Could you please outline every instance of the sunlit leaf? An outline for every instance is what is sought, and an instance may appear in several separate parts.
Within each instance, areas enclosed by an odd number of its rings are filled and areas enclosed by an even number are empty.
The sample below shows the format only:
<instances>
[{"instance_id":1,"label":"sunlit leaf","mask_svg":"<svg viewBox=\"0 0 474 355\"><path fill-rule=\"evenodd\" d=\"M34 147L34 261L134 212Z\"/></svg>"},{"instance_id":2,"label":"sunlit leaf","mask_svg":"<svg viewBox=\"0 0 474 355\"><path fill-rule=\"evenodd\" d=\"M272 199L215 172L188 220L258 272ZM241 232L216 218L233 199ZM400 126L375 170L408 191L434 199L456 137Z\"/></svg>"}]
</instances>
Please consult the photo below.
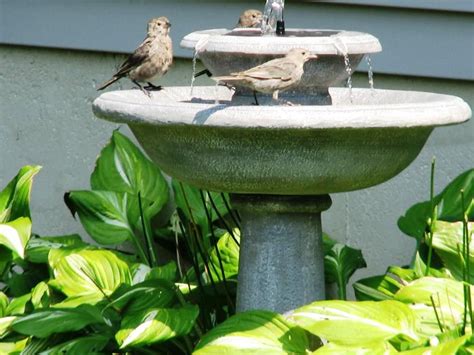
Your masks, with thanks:
<instances>
[{"instance_id":1,"label":"sunlit leaf","mask_svg":"<svg viewBox=\"0 0 474 355\"><path fill-rule=\"evenodd\" d=\"M223 281L223 272L226 279L237 278L239 267L239 252L240 248L234 240L235 237L238 243L240 240L240 232L238 229L234 229L233 234L234 234L234 238L227 232L219 238L216 246L212 248L209 254L209 271L214 281Z\"/></svg>"},{"instance_id":2,"label":"sunlit leaf","mask_svg":"<svg viewBox=\"0 0 474 355\"><path fill-rule=\"evenodd\" d=\"M415 331L416 317L409 307L400 302L388 300L379 302L365 301L361 302L347 301L318 301L295 310L289 314L289 319L314 334L339 345L354 345L369 344L386 340L399 335L403 335L409 339L418 340L418 336Z\"/></svg>"},{"instance_id":3,"label":"sunlit leaf","mask_svg":"<svg viewBox=\"0 0 474 355\"><path fill-rule=\"evenodd\" d=\"M0 193L0 223L3 223L17 219L21 217L27 217L31 219L29 207L31 189L33 178L40 170L41 166L25 166L20 169L18 173Z\"/></svg>"},{"instance_id":4,"label":"sunlit leaf","mask_svg":"<svg viewBox=\"0 0 474 355\"><path fill-rule=\"evenodd\" d=\"M0 290L0 318L5 316L9 301L8 297L2 292Z\"/></svg>"},{"instance_id":5,"label":"sunlit leaf","mask_svg":"<svg viewBox=\"0 0 474 355\"><path fill-rule=\"evenodd\" d=\"M387 355L398 354L395 348L387 342L375 342L368 344L363 344L359 346L348 346L338 345L333 343L329 343L313 352L313 354L318 355L379 355Z\"/></svg>"},{"instance_id":6,"label":"sunlit leaf","mask_svg":"<svg viewBox=\"0 0 474 355\"><path fill-rule=\"evenodd\" d=\"M204 335L196 347L193 354L197 355L212 354L233 354L237 355L242 354L306 354L309 347L308 338L304 330L291 324L280 315L269 311L249 311L242 313L236 314Z\"/></svg>"},{"instance_id":7,"label":"sunlit leaf","mask_svg":"<svg viewBox=\"0 0 474 355\"><path fill-rule=\"evenodd\" d=\"M24 314L27 307L27 304L30 302L31 298L31 294L25 294L25 295L11 299L5 311L5 314L9 316L14 315L22 315Z\"/></svg>"},{"instance_id":8,"label":"sunlit leaf","mask_svg":"<svg viewBox=\"0 0 474 355\"><path fill-rule=\"evenodd\" d=\"M12 251L21 258L23 259L25 254L25 248L31 235L31 220L26 217L21 217L5 224L0 224L0 244L4 246Z\"/></svg>"},{"instance_id":9,"label":"sunlit leaf","mask_svg":"<svg viewBox=\"0 0 474 355\"><path fill-rule=\"evenodd\" d=\"M440 343L440 344L435 346L425 347L416 348L411 350L399 352L398 354L405 355L442 355L467 354L470 352L459 352L464 344L468 340L469 334L464 336L455 338L456 339L451 339L445 342Z\"/></svg>"},{"instance_id":10,"label":"sunlit leaf","mask_svg":"<svg viewBox=\"0 0 474 355\"><path fill-rule=\"evenodd\" d=\"M161 308L149 309L145 311L125 316L121 324L121 328L116 335L116 339L121 349L129 347L151 344L164 341L179 336L187 335L191 331L199 312L199 307L190 305L181 308L173 309Z\"/></svg>"},{"instance_id":11,"label":"sunlit leaf","mask_svg":"<svg viewBox=\"0 0 474 355\"><path fill-rule=\"evenodd\" d=\"M131 284L131 275L129 266L112 251L104 250L95 250L85 249L74 251L59 249L52 249L49 255L49 263L53 271L54 279L50 284L57 288L65 294L70 297L86 296L90 295L99 299L111 294L122 284Z\"/></svg>"},{"instance_id":12,"label":"sunlit leaf","mask_svg":"<svg viewBox=\"0 0 474 355\"><path fill-rule=\"evenodd\" d=\"M65 195L65 199L68 201L68 205L73 213L77 212L82 224L91 237L100 244L107 245L118 244L128 240L133 240L134 236L134 231L137 226L139 219L139 206L137 197L126 193L121 193L109 191L73 191Z\"/></svg>"},{"instance_id":13,"label":"sunlit leaf","mask_svg":"<svg viewBox=\"0 0 474 355\"><path fill-rule=\"evenodd\" d=\"M95 169L91 176L91 186L93 190L102 190L126 193L136 196L140 193L142 198L151 202L144 207L150 217L158 213L167 201L169 192L167 184L159 168L152 162L125 136L116 130L114 132L110 141L102 150L97 160Z\"/></svg>"},{"instance_id":14,"label":"sunlit leaf","mask_svg":"<svg viewBox=\"0 0 474 355\"><path fill-rule=\"evenodd\" d=\"M33 306L35 309L48 307L50 303L50 297L51 293L48 284L45 282L40 282L32 289L31 296L31 302Z\"/></svg>"},{"instance_id":15,"label":"sunlit leaf","mask_svg":"<svg viewBox=\"0 0 474 355\"><path fill-rule=\"evenodd\" d=\"M83 242L80 236L76 234L71 235L52 237L43 237L31 238L28 243L26 250L26 259L33 263L48 263L48 254L51 249L57 249L66 247L77 248L84 247L88 245L84 242Z\"/></svg>"},{"instance_id":16,"label":"sunlit leaf","mask_svg":"<svg viewBox=\"0 0 474 355\"><path fill-rule=\"evenodd\" d=\"M393 299L394 294L403 286L395 279L389 275L381 275L362 279L353 284L353 286L355 293L356 299L360 301L371 301L369 300L377 301L388 300Z\"/></svg>"},{"instance_id":17,"label":"sunlit leaf","mask_svg":"<svg viewBox=\"0 0 474 355\"><path fill-rule=\"evenodd\" d=\"M0 342L0 354L4 354L15 355L20 354L25 347L29 339L30 338L26 338L15 342Z\"/></svg>"},{"instance_id":18,"label":"sunlit leaf","mask_svg":"<svg viewBox=\"0 0 474 355\"><path fill-rule=\"evenodd\" d=\"M99 310L93 306L89 305L82 305L74 309L42 309L22 317L15 320L11 326L13 330L19 333L34 336L40 338L44 338L56 333L61 333L75 331L82 329L91 324L99 324L104 322Z\"/></svg>"},{"instance_id":19,"label":"sunlit leaf","mask_svg":"<svg viewBox=\"0 0 474 355\"><path fill-rule=\"evenodd\" d=\"M8 316L6 317L1 317L0 320L0 339L4 337L5 335L9 333L9 329L14 320L18 317L14 316Z\"/></svg>"}]
</instances>

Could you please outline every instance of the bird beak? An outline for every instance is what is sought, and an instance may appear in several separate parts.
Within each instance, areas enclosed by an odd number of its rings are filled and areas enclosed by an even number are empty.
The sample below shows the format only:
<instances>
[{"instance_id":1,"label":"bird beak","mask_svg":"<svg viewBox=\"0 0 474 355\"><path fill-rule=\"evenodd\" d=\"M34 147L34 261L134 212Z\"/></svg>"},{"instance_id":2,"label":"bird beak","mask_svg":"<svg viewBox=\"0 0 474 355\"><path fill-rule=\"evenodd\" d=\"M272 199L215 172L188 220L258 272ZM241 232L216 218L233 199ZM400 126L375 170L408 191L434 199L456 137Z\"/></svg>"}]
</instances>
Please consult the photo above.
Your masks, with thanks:
<instances>
[{"instance_id":1,"label":"bird beak","mask_svg":"<svg viewBox=\"0 0 474 355\"><path fill-rule=\"evenodd\" d=\"M171 23L168 23L168 28L171 28L172 24L171 26Z\"/></svg>"},{"instance_id":2,"label":"bird beak","mask_svg":"<svg viewBox=\"0 0 474 355\"><path fill-rule=\"evenodd\" d=\"M317 59L318 57L318 55L314 54L313 54L308 57L311 59Z\"/></svg>"}]
</instances>

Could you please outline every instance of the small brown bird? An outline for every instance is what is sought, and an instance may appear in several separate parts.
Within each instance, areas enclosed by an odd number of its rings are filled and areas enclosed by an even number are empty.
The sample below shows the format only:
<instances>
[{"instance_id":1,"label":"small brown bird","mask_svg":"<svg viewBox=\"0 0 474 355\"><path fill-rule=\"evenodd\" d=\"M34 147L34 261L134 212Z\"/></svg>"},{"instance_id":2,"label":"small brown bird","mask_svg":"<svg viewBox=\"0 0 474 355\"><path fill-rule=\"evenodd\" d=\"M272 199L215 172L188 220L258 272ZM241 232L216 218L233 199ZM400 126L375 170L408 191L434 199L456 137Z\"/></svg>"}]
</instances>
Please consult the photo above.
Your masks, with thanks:
<instances>
[{"instance_id":1,"label":"small brown bird","mask_svg":"<svg viewBox=\"0 0 474 355\"><path fill-rule=\"evenodd\" d=\"M155 86L152 82L163 76L169 69L173 61L172 41L169 35L171 25L169 21L166 17L153 18L148 24L147 36L137 49L125 60L110 80L102 84L97 90L102 90L109 86L123 77L127 77L142 90L145 94L149 96L149 91L154 90L160 90L162 86ZM138 82L146 82L149 86L142 87Z\"/></svg>"},{"instance_id":2,"label":"small brown bird","mask_svg":"<svg viewBox=\"0 0 474 355\"><path fill-rule=\"evenodd\" d=\"M231 86L241 86L246 87L258 92L269 94L271 93L274 100L278 100L278 95L280 91L288 90L296 85L301 79L304 72L303 66L308 60L317 58L317 55L312 55L308 50L300 48L291 49L283 58L274 59L255 67L242 72L232 73L228 76L214 77L213 79Z\"/></svg>"},{"instance_id":3,"label":"small brown bird","mask_svg":"<svg viewBox=\"0 0 474 355\"><path fill-rule=\"evenodd\" d=\"M243 12L240 16L239 20L236 27L241 28L257 28L261 26L261 24L263 17L262 12L258 10L252 9L248 9Z\"/></svg>"}]
</instances>

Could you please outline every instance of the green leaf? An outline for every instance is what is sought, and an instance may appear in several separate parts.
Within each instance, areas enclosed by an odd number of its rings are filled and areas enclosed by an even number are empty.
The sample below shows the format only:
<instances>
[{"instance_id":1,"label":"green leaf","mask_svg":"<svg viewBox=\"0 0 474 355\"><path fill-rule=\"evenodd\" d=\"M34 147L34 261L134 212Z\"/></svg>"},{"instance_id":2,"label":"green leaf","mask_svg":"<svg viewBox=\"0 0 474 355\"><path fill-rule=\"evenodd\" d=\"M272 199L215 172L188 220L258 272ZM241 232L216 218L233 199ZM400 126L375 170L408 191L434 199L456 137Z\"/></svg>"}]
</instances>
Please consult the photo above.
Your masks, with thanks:
<instances>
[{"instance_id":1,"label":"green leaf","mask_svg":"<svg viewBox=\"0 0 474 355\"><path fill-rule=\"evenodd\" d=\"M157 308L148 310L134 314L130 314L124 317L122 321L121 328L116 335L116 339L121 349L129 347L151 344L165 341L172 338L188 334L191 330L199 313L199 308L196 306L189 305L184 307L176 309Z\"/></svg>"},{"instance_id":2,"label":"green leaf","mask_svg":"<svg viewBox=\"0 0 474 355\"><path fill-rule=\"evenodd\" d=\"M8 317L4 317L0 318L0 339L2 338L9 333L9 329L14 320L18 317L15 316L6 316Z\"/></svg>"},{"instance_id":3,"label":"green leaf","mask_svg":"<svg viewBox=\"0 0 474 355\"><path fill-rule=\"evenodd\" d=\"M27 305L28 303L31 299L31 294L25 294L25 295L11 299L11 300L6 309L5 314L9 316L14 315L21 315L26 312L24 311L27 309Z\"/></svg>"},{"instance_id":4,"label":"green leaf","mask_svg":"<svg viewBox=\"0 0 474 355\"><path fill-rule=\"evenodd\" d=\"M132 241L134 238L134 232L137 227L139 216L138 197L125 193L120 193L109 191L73 191L65 196L69 206L74 206L71 210L79 215L82 224L90 236L97 242L103 245L112 245L121 243L128 240Z\"/></svg>"},{"instance_id":5,"label":"green leaf","mask_svg":"<svg viewBox=\"0 0 474 355\"><path fill-rule=\"evenodd\" d=\"M19 257L23 259L25 254L25 248L31 235L31 220L26 217L21 217L15 220L4 224L0 224L0 244L3 245L15 253Z\"/></svg>"},{"instance_id":6,"label":"green leaf","mask_svg":"<svg viewBox=\"0 0 474 355\"><path fill-rule=\"evenodd\" d=\"M29 339L30 338L26 338L15 342L0 342L0 354L19 355L25 347Z\"/></svg>"},{"instance_id":7,"label":"green leaf","mask_svg":"<svg viewBox=\"0 0 474 355\"><path fill-rule=\"evenodd\" d=\"M45 282L40 282L32 289L31 296L31 302L34 308L36 309L49 307L50 303L50 297L51 293L48 284Z\"/></svg>"},{"instance_id":8,"label":"green leaf","mask_svg":"<svg viewBox=\"0 0 474 355\"><path fill-rule=\"evenodd\" d=\"M338 345L333 343L329 343L313 352L313 354L318 355L327 355L325 354L334 355L374 355L387 355L398 354L395 348L387 342L374 342L374 343L359 345L361 346L350 346Z\"/></svg>"},{"instance_id":9,"label":"green leaf","mask_svg":"<svg viewBox=\"0 0 474 355\"><path fill-rule=\"evenodd\" d=\"M463 225L461 222L453 223L444 222L440 221L436 221L434 225L434 231L432 244L434 249L443 262L443 264L457 280L463 280L463 265L464 263L459 254L458 250L462 250L463 240ZM474 243L470 243L469 250L470 279L474 279ZM470 222L468 225L469 234L472 235L474 228L474 223Z\"/></svg>"},{"instance_id":10,"label":"green leaf","mask_svg":"<svg viewBox=\"0 0 474 355\"><path fill-rule=\"evenodd\" d=\"M176 261L172 260L170 262L164 265L156 267L151 268L145 264L137 263L132 265L131 269L133 280L133 284L137 284L146 280L158 279L170 281L175 281L177 276L177 266Z\"/></svg>"},{"instance_id":11,"label":"green leaf","mask_svg":"<svg viewBox=\"0 0 474 355\"><path fill-rule=\"evenodd\" d=\"M44 338L56 333L62 333L76 331L82 329L88 325L104 323L104 320L101 315L99 310L93 306L89 305L82 305L74 309L42 309L30 314L15 320L11 326L13 330L19 333L34 336L40 338Z\"/></svg>"},{"instance_id":12,"label":"green leaf","mask_svg":"<svg viewBox=\"0 0 474 355\"><path fill-rule=\"evenodd\" d=\"M51 249L56 249L68 247L73 248L80 248L88 245L84 242L83 242L80 236L76 234L71 235L52 237L39 237L30 239L27 246L26 251L26 258L29 262L36 263L48 263L48 254Z\"/></svg>"},{"instance_id":13,"label":"green leaf","mask_svg":"<svg viewBox=\"0 0 474 355\"><path fill-rule=\"evenodd\" d=\"M436 316L430 298L432 296L439 316L444 328L453 329L462 323L464 308L463 283L454 280L431 277L425 277L414 281L402 288L396 293L395 298L397 300L410 305L420 319L418 327L418 332L428 336L434 335L440 332L438 326ZM474 293L471 291L473 297Z\"/></svg>"},{"instance_id":14,"label":"green leaf","mask_svg":"<svg viewBox=\"0 0 474 355\"><path fill-rule=\"evenodd\" d=\"M302 307L290 313L289 319L312 333L338 345L362 345L387 340L398 335L402 335L413 340L418 340L419 338L415 331L416 317L409 307L400 302L388 300L379 302L365 301L361 302L347 301L319 301Z\"/></svg>"},{"instance_id":15,"label":"green leaf","mask_svg":"<svg viewBox=\"0 0 474 355\"><path fill-rule=\"evenodd\" d=\"M397 354L408 355L439 355L464 354L468 354L468 352L459 352L464 344L468 339L469 335L464 336L460 337L443 342L436 346L425 347L417 348L411 350L400 352Z\"/></svg>"},{"instance_id":16,"label":"green leaf","mask_svg":"<svg viewBox=\"0 0 474 355\"><path fill-rule=\"evenodd\" d=\"M40 166L25 166L20 169L18 173L9 183L4 190L0 192L0 223L3 223L17 219L21 217L26 217L31 218L30 213L29 206L31 189L33 177L38 173L41 168Z\"/></svg>"},{"instance_id":17,"label":"green leaf","mask_svg":"<svg viewBox=\"0 0 474 355\"><path fill-rule=\"evenodd\" d=\"M366 267L367 265L360 250L349 247L342 244L337 243L336 242L325 256L324 261L326 283L336 283L338 287L340 298L345 300L346 296L346 287L350 277L352 276L357 269Z\"/></svg>"},{"instance_id":18,"label":"green leaf","mask_svg":"<svg viewBox=\"0 0 474 355\"><path fill-rule=\"evenodd\" d=\"M474 221L474 169L470 169L457 177L438 195L434 197L434 202L437 206L437 220L450 221L462 221L461 200L461 196L460 192L463 188L466 203L468 218L470 221ZM431 207L430 200L416 204L408 209L404 216L400 217L398 221L398 225L401 231L408 235L413 237L420 241L423 237L427 226L428 219L431 218Z\"/></svg>"},{"instance_id":19,"label":"green leaf","mask_svg":"<svg viewBox=\"0 0 474 355\"><path fill-rule=\"evenodd\" d=\"M377 301L388 300L393 299L394 294L403 286L399 282L389 275L381 275L362 279L353 284L353 286L355 293L356 299L360 301L371 301L369 300Z\"/></svg>"},{"instance_id":20,"label":"green leaf","mask_svg":"<svg viewBox=\"0 0 474 355\"><path fill-rule=\"evenodd\" d=\"M149 217L156 215L167 202L169 193L167 184L159 168L152 162L125 136L115 130L110 141L101 152L97 160L95 169L91 176L91 186L93 190L104 190L124 193L128 193L136 197L140 191L142 198L152 202L143 207Z\"/></svg>"},{"instance_id":21,"label":"green leaf","mask_svg":"<svg viewBox=\"0 0 474 355\"><path fill-rule=\"evenodd\" d=\"M242 313L236 314L203 336L195 349L194 355L215 354L285 354L306 354L309 347L308 338L305 331L300 328L295 326L276 313L268 311L249 311Z\"/></svg>"},{"instance_id":22,"label":"green leaf","mask_svg":"<svg viewBox=\"0 0 474 355\"><path fill-rule=\"evenodd\" d=\"M125 288L125 290L119 289L110 297L113 301L108 306L122 311L124 308L127 314L131 314L141 312L151 308L162 308L171 306L175 298L176 291L174 286L172 283L162 280L148 280L141 283Z\"/></svg>"},{"instance_id":23,"label":"green leaf","mask_svg":"<svg viewBox=\"0 0 474 355\"><path fill-rule=\"evenodd\" d=\"M52 249L49 255L49 263L54 275L54 280L49 283L69 297L88 296L96 297L100 301L106 295L110 295L122 284L131 284L131 275L129 267L125 262L118 257L116 253L106 250L92 250L84 249L76 251L57 249Z\"/></svg>"},{"instance_id":24,"label":"green leaf","mask_svg":"<svg viewBox=\"0 0 474 355\"><path fill-rule=\"evenodd\" d=\"M9 300L7 296L2 292L0 290L0 318L6 316L7 313L6 312L8 306Z\"/></svg>"},{"instance_id":25,"label":"green leaf","mask_svg":"<svg viewBox=\"0 0 474 355\"><path fill-rule=\"evenodd\" d=\"M230 234L227 232L220 237L215 247L210 250L209 259L210 264L209 269L212 278L216 281L223 281L223 272L226 279L237 278L239 267L239 247ZM237 228L232 232L237 241L240 241L240 232ZM221 262L218 260L220 255ZM221 263L222 261L222 269L221 267Z\"/></svg>"},{"instance_id":26,"label":"green leaf","mask_svg":"<svg viewBox=\"0 0 474 355\"><path fill-rule=\"evenodd\" d=\"M109 337L103 335L97 334L88 336L80 337L74 339L60 344L41 352L41 355L60 355L64 354L71 355L98 354L105 348L109 341Z\"/></svg>"}]
</instances>

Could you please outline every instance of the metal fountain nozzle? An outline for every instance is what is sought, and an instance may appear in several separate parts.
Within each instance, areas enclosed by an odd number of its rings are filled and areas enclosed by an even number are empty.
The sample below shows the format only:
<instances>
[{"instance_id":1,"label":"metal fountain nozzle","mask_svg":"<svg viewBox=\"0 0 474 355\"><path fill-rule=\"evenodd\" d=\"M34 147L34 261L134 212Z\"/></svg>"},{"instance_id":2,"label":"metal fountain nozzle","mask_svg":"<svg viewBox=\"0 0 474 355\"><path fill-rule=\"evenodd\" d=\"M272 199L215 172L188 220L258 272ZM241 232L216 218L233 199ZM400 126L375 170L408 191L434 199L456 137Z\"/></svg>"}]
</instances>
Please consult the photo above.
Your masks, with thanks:
<instances>
[{"instance_id":1,"label":"metal fountain nozzle","mask_svg":"<svg viewBox=\"0 0 474 355\"><path fill-rule=\"evenodd\" d=\"M271 34L276 33L276 35L285 35L284 12L284 0L267 0L265 6L263 15L262 28L262 34Z\"/></svg>"}]
</instances>

